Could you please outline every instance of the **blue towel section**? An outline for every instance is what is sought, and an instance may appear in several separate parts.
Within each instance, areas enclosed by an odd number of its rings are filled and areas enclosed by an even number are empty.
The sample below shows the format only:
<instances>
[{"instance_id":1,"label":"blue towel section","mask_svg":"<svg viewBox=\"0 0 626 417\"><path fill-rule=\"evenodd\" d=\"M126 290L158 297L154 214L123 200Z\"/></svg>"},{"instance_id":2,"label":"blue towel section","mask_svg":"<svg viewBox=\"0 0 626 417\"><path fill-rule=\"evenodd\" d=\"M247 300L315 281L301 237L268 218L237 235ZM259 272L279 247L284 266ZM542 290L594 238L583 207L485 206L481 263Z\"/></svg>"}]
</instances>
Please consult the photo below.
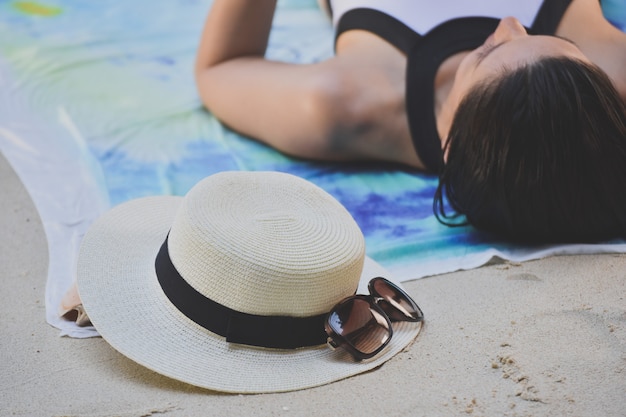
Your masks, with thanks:
<instances>
[{"instance_id":1,"label":"blue towel section","mask_svg":"<svg viewBox=\"0 0 626 417\"><path fill-rule=\"evenodd\" d=\"M81 237L95 217L110 206L139 197L155 195L184 195L198 180L224 170L279 171L292 173L314 182L337 198L351 213L365 234L368 254L403 280L479 266L493 256L519 261L559 253L579 253L626 250L622 241L598 245L523 247L503 242L469 227L449 228L439 224L432 213L432 200L437 178L389 165L316 163L289 158L258 142L229 130L203 108L196 91L192 72L194 56L210 0L132 1L39 1L0 1L0 147L29 189L43 219L51 248L50 282L59 283L46 302L53 305L71 282L74 257ZM333 54L333 34L329 23L312 0L280 0L268 51L269 58L291 62L305 63L323 60ZM626 28L624 0L603 1L608 16L619 28Z\"/></svg>"}]
</instances>

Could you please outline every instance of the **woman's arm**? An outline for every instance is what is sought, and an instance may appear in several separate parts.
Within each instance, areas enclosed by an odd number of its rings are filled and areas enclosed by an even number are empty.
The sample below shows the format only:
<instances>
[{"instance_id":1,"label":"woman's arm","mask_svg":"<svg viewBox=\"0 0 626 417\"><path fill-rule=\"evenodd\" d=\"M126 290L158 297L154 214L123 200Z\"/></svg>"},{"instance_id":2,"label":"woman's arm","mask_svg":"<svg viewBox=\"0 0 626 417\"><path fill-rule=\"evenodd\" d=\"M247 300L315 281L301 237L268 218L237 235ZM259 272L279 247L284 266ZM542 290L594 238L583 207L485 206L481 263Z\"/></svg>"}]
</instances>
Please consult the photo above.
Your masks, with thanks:
<instances>
[{"instance_id":1,"label":"woman's arm","mask_svg":"<svg viewBox=\"0 0 626 417\"><path fill-rule=\"evenodd\" d=\"M266 49L277 0L215 0L205 23L196 59L196 74L201 73L203 70L234 58L245 56L263 57Z\"/></svg>"},{"instance_id":2,"label":"woman's arm","mask_svg":"<svg viewBox=\"0 0 626 417\"><path fill-rule=\"evenodd\" d=\"M206 21L196 58L195 74L198 90L206 108L227 125L239 132L262 141L283 152L299 157L325 159L345 159L351 157L332 150L333 124L332 114L333 95L339 90L332 85L333 62L302 65L269 61L264 58L276 4L276 0L215 0Z\"/></svg>"},{"instance_id":3,"label":"woman's arm","mask_svg":"<svg viewBox=\"0 0 626 417\"><path fill-rule=\"evenodd\" d=\"M404 104L404 78L405 58L400 52L375 35L356 31L342 37L343 47L340 53L324 61L311 64L293 64L270 61L264 58L276 0L214 0L201 40L195 69L197 86L203 102L209 111L224 123L238 132L261 141L286 154L303 158L333 161L352 160L380 160L424 168L415 153L408 129Z\"/></svg>"}]
</instances>

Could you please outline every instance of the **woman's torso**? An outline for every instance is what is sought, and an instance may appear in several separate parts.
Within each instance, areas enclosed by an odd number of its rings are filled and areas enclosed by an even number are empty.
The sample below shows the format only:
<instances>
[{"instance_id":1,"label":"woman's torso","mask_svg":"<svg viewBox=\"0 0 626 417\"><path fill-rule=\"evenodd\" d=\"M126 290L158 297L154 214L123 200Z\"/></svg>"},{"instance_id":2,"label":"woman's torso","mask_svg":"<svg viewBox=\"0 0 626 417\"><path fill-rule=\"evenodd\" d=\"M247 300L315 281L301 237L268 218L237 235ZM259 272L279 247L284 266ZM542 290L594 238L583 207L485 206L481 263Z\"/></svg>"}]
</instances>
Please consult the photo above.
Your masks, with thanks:
<instances>
[{"instance_id":1,"label":"woman's torso","mask_svg":"<svg viewBox=\"0 0 626 417\"><path fill-rule=\"evenodd\" d=\"M334 25L336 29L336 50L338 55L353 50L375 54L382 53L384 48L394 49L400 53L386 52L378 65L369 57L364 57L370 73L380 70L380 75L390 77L388 85L403 84L404 89L394 89L397 101L402 101L404 106L388 105L389 100L380 104L378 110L380 123L387 124L394 120L397 125L382 128L392 130L412 143L419 161L411 164L433 171L438 170L441 159L441 142L436 130L434 87L437 72L442 64L448 59L480 46L502 17L513 16L533 32L544 34L554 34L561 19L571 0L478 0L474 1L456 0L329 0ZM368 83L364 77L364 82L369 90L381 89L381 95L387 95L391 91L384 91L386 83ZM372 42L371 33L386 41ZM370 45L372 49L360 48L360 40ZM376 100L371 100L370 106L377 106ZM397 112L405 112L404 117L399 117ZM354 70L359 70L357 58ZM369 97L376 96L370 92Z\"/></svg>"},{"instance_id":2,"label":"woman's torso","mask_svg":"<svg viewBox=\"0 0 626 417\"><path fill-rule=\"evenodd\" d=\"M509 16L514 16L527 27L531 26L544 0L469 0L384 0L330 0L330 5L332 9L333 23L336 27L347 12L357 9L367 9L379 11L396 19L409 27L417 33L424 34L428 32L439 24L452 19L473 16L479 16L492 17L498 19Z\"/></svg>"}]
</instances>

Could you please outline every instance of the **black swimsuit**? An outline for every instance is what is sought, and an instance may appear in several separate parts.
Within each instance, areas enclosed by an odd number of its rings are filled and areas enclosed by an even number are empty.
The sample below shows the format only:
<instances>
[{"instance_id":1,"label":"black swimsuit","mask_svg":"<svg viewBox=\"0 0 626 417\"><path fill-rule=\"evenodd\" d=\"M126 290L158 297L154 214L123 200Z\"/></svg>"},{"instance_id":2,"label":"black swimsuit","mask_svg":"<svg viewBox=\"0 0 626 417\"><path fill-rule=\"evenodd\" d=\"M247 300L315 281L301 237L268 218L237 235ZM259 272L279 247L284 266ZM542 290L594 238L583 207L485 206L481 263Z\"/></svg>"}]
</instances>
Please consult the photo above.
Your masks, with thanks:
<instances>
[{"instance_id":1,"label":"black swimsuit","mask_svg":"<svg viewBox=\"0 0 626 417\"><path fill-rule=\"evenodd\" d=\"M367 8L355 8L344 13L337 22L336 39L343 32L354 29L367 30L381 37L405 53L407 57L406 86L406 108L411 136L417 153L420 159L430 171L438 172L443 164L441 142L437 131L434 110L434 82L437 70L444 60L455 53L476 48L482 45L488 36L494 32L500 20L492 17L463 17L445 21L422 35L418 33L396 18L378 10ZM537 13L531 26L527 28L528 32L535 35L553 35L557 28L571 0L545 0Z\"/></svg>"}]
</instances>

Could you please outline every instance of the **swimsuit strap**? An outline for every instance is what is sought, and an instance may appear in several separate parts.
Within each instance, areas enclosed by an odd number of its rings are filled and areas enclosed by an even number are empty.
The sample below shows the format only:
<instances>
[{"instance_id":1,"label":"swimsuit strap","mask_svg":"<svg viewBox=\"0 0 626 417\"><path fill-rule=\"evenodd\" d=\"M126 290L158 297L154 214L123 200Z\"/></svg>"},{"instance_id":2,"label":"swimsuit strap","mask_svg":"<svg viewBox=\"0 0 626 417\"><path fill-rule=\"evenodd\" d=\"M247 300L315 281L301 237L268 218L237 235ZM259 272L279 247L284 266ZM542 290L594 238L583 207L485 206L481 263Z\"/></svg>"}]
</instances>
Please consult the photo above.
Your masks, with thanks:
<instances>
[{"instance_id":1,"label":"swimsuit strap","mask_svg":"<svg viewBox=\"0 0 626 417\"><path fill-rule=\"evenodd\" d=\"M406 85L406 108L412 140L418 156L428 170L438 173L443 166L443 156L440 139L437 130L434 109L434 83L437 70L444 60L454 54L466 50L472 50L478 47L495 31L500 19L488 17L466 17L449 20L440 24L424 35L418 33L397 19L383 12L368 8L355 8L343 14L337 25L335 40L345 31L357 29L370 31L386 40L406 54L407 58ZM544 0L530 28L526 28L530 34L553 35L572 0Z\"/></svg>"}]
</instances>

